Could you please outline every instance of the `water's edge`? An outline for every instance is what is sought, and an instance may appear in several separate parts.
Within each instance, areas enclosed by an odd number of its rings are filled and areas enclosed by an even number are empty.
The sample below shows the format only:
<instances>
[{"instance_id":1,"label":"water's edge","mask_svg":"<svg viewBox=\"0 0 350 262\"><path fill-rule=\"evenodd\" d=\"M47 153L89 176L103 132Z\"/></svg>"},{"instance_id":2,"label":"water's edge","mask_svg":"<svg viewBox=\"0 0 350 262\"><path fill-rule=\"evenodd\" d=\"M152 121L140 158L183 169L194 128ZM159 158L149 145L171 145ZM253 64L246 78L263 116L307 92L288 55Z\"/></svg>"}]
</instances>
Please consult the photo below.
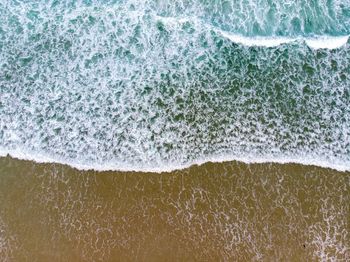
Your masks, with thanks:
<instances>
[{"instance_id":1,"label":"water's edge","mask_svg":"<svg viewBox=\"0 0 350 262\"><path fill-rule=\"evenodd\" d=\"M19 160L30 161L41 164L58 164L65 165L78 170L85 171L92 171L103 172L107 171L116 172L128 172L151 173L171 173L171 172L189 169L195 166L202 166L211 163L218 163L239 162L243 164L279 164L283 165L294 164L305 166L311 166L334 170L340 172L350 172L350 166L345 164L333 164L326 160L314 160L303 157L299 158L291 158L277 157L273 158L263 157L257 158L226 156L214 156L196 160L182 165L179 165L166 163L160 166L146 167L124 164L126 165L109 164L90 166L83 163L75 163L46 156L35 156L32 154L23 152L10 152L6 153L0 149L0 157L4 158L8 157Z\"/></svg>"}]
</instances>

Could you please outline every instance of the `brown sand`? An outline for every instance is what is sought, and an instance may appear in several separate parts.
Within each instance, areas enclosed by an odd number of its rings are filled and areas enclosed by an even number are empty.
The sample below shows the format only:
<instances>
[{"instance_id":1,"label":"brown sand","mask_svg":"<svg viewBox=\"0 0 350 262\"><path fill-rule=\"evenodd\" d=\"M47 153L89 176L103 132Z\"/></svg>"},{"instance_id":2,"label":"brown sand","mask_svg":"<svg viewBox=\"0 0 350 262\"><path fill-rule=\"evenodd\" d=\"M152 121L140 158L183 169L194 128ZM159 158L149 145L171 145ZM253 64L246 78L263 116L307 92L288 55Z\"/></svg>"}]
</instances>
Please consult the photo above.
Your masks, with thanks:
<instances>
[{"instance_id":1,"label":"brown sand","mask_svg":"<svg viewBox=\"0 0 350 262\"><path fill-rule=\"evenodd\" d=\"M239 261L317 261L329 258L349 261L350 173L316 167L291 164L245 164L236 162L210 163L170 173L99 172L81 171L59 164L41 164L8 158L0 158L0 256L2 260L17 261L216 261L220 260Z\"/></svg>"}]
</instances>

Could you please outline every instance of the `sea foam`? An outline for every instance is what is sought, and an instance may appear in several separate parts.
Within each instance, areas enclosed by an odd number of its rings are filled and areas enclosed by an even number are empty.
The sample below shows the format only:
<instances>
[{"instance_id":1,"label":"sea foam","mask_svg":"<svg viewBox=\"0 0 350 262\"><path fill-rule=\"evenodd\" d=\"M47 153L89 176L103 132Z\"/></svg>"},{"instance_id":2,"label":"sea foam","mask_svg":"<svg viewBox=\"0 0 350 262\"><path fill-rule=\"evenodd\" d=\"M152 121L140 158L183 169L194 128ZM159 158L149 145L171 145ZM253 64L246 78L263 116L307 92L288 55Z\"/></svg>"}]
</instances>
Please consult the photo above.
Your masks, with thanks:
<instances>
[{"instance_id":1,"label":"sea foam","mask_svg":"<svg viewBox=\"0 0 350 262\"><path fill-rule=\"evenodd\" d=\"M277 163L278 164L299 164L309 166L316 166L324 168L328 168L343 172L347 172L350 171L350 163L337 160L332 162L328 159L318 159L314 157L300 156L266 156L262 157L254 156L236 156L232 155L222 156L208 156L205 158L197 159L192 162L179 164L180 163L165 163L158 165L153 165L150 163L147 165L131 165L127 163L118 163L114 162L110 163L86 163L78 161L72 161L68 159L61 159L48 156L47 153L34 152L15 150L0 149L0 157L5 157L10 156L21 160L34 161L38 163L53 163L67 165L80 170L110 171L133 172L145 172L162 173L173 172L173 171L186 169L196 165L203 165L207 163L218 163L238 161L247 164Z\"/></svg>"},{"instance_id":2,"label":"sea foam","mask_svg":"<svg viewBox=\"0 0 350 262\"><path fill-rule=\"evenodd\" d=\"M233 42L241 44L247 46L258 46L271 47L275 47L282 44L286 44L294 42L303 42L310 47L314 49L334 49L339 48L347 44L349 36L338 36L334 37L330 36L308 37L307 38L301 37L296 38L286 37L246 37L238 35L233 35L229 33L225 32L221 32L223 36L229 39Z\"/></svg>"},{"instance_id":3,"label":"sea foam","mask_svg":"<svg viewBox=\"0 0 350 262\"><path fill-rule=\"evenodd\" d=\"M160 7L147 1L135 6L133 0L117 4L81 4L62 6L65 2L36 5L30 2L16 4L9 2L0 6L0 18L3 23L0 29L0 154L39 161L64 163L81 168L105 170L167 171L209 161L238 160L249 162L293 162L319 165L348 171L350 162L349 53L347 23L339 11L331 22L338 21L334 26L334 36L327 35L327 26L315 25L314 29L300 26L299 32L285 30L289 35L278 34L278 28L288 27L281 21L275 29L268 30L267 16L259 22L264 30L255 32L255 20L244 25L244 30L235 30L233 16L222 13L210 13L212 9L200 8L198 3L191 5L185 13L177 13L169 1ZM211 19L204 15L209 12Z\"/></svg>"}]
</instances>

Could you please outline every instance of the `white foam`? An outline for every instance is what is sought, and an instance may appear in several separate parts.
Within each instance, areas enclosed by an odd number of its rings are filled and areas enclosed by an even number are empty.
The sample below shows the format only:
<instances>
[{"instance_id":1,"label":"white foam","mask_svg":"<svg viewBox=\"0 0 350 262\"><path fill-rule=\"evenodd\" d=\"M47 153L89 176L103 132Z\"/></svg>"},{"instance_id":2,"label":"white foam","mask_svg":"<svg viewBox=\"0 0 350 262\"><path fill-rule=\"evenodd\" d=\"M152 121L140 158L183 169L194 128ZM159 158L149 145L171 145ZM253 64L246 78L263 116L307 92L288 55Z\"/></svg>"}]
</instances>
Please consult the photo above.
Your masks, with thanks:
<instances>
[{"instance_id":1,"label":"white foam","mask_svg":"<svg viewBox=\"0 0 350 262\"><path fill-rule=\"evenodd\" d=\"M306 44L310 47L314 49L323 49L321 48L334 49L339 48L343 46L347 43L349 36L331 37L327 37L323 36L321 37L306 39L305 40Z\"/></svg>"},{"instance_id":2,"label":"white foam","mask_svg":"<svg viewBox=\"0 0 350 262\"><path fill-rule=\"evenodd\" d=\"M295 41L295 39L284 37L248 37L232 34L225 32L221 31L221 34L226 38L227 38L233 42L241 44L247 46L255 46L274 47L283 44L289 43Z\"/></svg>"},{"instance_id":3,"label":"white foam","mask_svg":"<svg viewBox=\"0 0 350 262\"><path fill-rule=\"evenodd\" d=\"M202 165L206 163L219 163L236 161L248 164L275 163L282 164L299 164L307 166L316 166L324 168L329 168L337 171L344 172L350 171L350 162L339 159L335 159L315 158L311 156L285 156L281 155L277 156L260 156L248 155L244 156L230 155L215 155L203 157L187 163L182 164L176 163L165 163L158 165L152 165L152 162L148 165L141 164L137 165L125 163L101 163L97 164L85 163L81 161L73 161L57 157L47 155L44 153L27 151L25 150L7 150L0 148L0 157L10 156L17 159L33 161L39 163L56 163L70 166L79 170L111 171L132 172L149 172L158 173L171 172L188 168L195 165Z\"/></svg>"},{"instance_id":4,"label":"white foam","mask_svg":"<svg viewBox=\"0 0 350 262\"><path fill-rule=\"evenodd\" d=\"M279 37L275 36L267 37L249 37L232 34L228 33L229 32L220 31L223 36L227 38L233 42L241 44L247 46L254 46L273 47L298 41L307 43L306 44L310 47L314 49L334 49L339 48L343 46L347 43L349 36L334 36L336 37L328 36L321 36L309 38L305 38L297 37L299 38Z\"/></svg>"},{"instance_id":5,"label":"white foam","mask_svg":"<svg viewBox=\"0 0 350 262\"><path fill-rule=\"evenodd\" d=\"M242 45L251 47L251 46L274 47L284 44L295 42L303 42L310 47L314 49L336 49L346 45L349 35L343 36L328 36L324 35L309 37L303 37L269 36L257 36L253 37L240 35L221 30L211 25L205 23L201 20L197 18L193 17L183 17L181 18L156 16L156 18L168 24L173 25L180 23L191 22L197 25L201 24L203 26L207 27L212 30L217 32L223 36L231 41Z\"/></svg>"}]
</instances>

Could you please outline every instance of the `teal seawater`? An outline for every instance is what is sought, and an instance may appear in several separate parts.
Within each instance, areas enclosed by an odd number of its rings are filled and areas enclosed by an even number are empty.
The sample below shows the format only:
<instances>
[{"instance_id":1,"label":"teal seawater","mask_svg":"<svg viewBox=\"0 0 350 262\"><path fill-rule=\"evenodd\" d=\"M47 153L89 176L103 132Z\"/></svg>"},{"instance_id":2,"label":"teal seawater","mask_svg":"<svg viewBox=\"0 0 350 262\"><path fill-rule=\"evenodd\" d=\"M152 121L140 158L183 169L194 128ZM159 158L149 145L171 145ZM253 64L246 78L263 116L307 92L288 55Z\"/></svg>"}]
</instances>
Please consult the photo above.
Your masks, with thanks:
<instances>
[{"instance_id":1,"label":"teal seawater","mask_svg":"<svg viewBox=\"0 0 350 262\"><path fill-rule=\"evenodd\" d=\"M208 160L289 161L323 165L343 169L350 169L350 59L349 42L330 50L325 43L337 42L339 37L347 37L350 33L350 1L137 1L120 1L1 1L0 9L0 153L42 161L57 161L80 167L102 169L170 169ZM278 43L282 39L285 44L266 46L258 39L264 39ZM312 39L323 48L317 49L307 43ZM245 41L234 41L238 37L244 37ZM254 39L254 45L244 44Z\"/></svg>"}]
</instances>

